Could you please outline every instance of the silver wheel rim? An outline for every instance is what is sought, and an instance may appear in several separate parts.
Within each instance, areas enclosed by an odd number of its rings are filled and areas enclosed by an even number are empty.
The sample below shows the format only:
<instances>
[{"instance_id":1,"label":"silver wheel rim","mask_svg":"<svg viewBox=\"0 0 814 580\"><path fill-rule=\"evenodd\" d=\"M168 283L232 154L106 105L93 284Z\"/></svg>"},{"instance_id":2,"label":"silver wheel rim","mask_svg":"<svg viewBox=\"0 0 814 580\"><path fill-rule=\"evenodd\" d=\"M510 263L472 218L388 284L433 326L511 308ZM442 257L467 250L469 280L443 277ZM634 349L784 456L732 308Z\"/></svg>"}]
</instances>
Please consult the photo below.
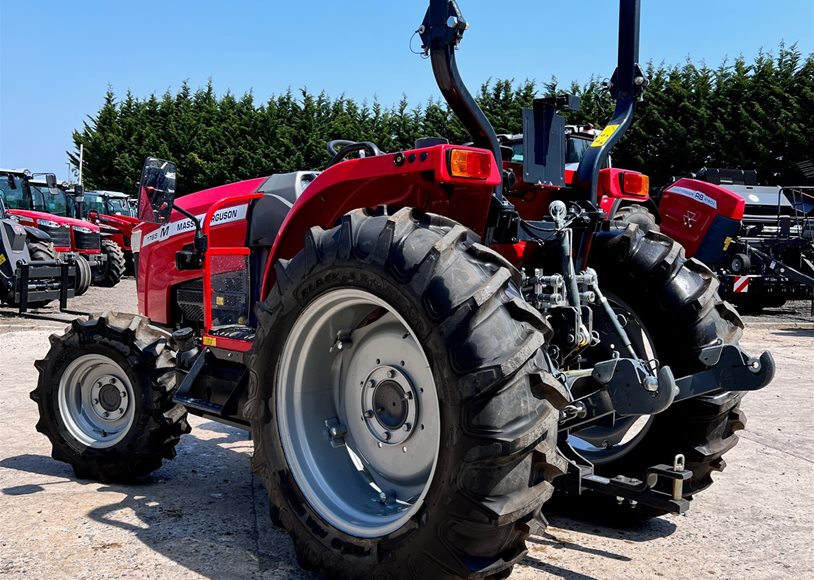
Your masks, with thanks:
<instances>
[{"instance_id":1,"label":"silver wheel rim","mask_svg":"<svg viewBox=\"0 0 814 580\"><path fill-rule=\"evenodd\" d=\"M615 424L610 427L593 426L568 435L568 441L573 448L596 465L606 464L619 459L631 451L646 435L655 420L655 415L638 416L617 418ZM624 315L626 319L625 330L639 355L647 361L652 372L658 371L657 355L652 339L639 318L621 301L610 294L606 293L608 299L616 312Z\"/></svg>"},{"instance_id":2,"label":"silver wheel rim","mask_svg":"<svg viewBox=\"0 0 814 580\"><path fill-rule=\"evenodd\" d=\"M427 357L406 320L381 298L362 290L344 288L330 291L310 303L299 316L285 342L277 376L277 419L282 445L292 475L311 507L335 528L357 537L380 537L397 530L420 509L432 480L440 446L440 412L435 384Z\"/></svg>"},{"instance_id":3,"label":"silver wheel rim","mask_svg":"<svg viewBox=\"0 0 814 580\"><path fill-rule=\"evenodd\" d=\"M83 445L93 448L108 448L120 442L128 433L133 423L135 415L135 398L131 381L123 369L109 357L99 354L88 354L79 357L70 363L60 378L58 390L58 404L61 416L70 435Z\"/></svg>"}]
</instances>

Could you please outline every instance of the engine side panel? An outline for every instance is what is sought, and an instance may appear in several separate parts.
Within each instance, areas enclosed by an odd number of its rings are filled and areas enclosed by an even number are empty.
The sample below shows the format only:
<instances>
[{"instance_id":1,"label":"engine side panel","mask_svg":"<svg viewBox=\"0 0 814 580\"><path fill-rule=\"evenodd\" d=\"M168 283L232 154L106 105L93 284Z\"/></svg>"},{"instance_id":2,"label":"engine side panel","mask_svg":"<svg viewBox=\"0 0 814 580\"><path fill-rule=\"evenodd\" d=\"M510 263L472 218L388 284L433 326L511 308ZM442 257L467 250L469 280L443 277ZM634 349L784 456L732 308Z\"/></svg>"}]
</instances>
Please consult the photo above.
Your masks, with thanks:
<instances>
[{"instance_id":1,"label":"engine side panel","mask_svg":"<svg viewBox=\"0 0 814 580\"><path fill-rule=\"evenodd\" d=\"M181 271L176 268L175 256L177 252L193 244L194 228L193 222L176 211L172 211L169 223L163 225L144 223L139 224L134 230L140 233L138 268L138 297L139 313L161 324L172 324L172 306L173 286L203 277L203 270ZM246 245L246 235L248 206L245 202L218 210L213 220L212 238L209 245L242 247ZM206 190L185 196L176 200L176 204L202 220L210 206L220 199L251 193L261 184L264 178L258 178Z\"/></svg>"}]
</instances>

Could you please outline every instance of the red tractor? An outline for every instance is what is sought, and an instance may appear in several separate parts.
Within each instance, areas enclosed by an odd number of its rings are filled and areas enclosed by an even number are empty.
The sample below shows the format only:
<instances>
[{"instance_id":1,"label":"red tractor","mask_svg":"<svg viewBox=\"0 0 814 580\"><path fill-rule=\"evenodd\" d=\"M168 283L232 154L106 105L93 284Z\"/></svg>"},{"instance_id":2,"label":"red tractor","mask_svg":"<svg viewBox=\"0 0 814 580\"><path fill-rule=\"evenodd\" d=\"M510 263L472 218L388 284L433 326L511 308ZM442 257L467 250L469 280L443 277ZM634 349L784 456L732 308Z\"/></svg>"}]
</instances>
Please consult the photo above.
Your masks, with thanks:
<instances>
[{"instance_id":1,"label":"red tractor","mask_svg":"<svg viewBox=\"0 0 814 580\"><path fill-rule=\"evenodd\" d=\"M40 410L38 429L51 439L54 458L70 463L78 477L123 482L147 475L173 456L189 412L250 430L255 446L253 464L269 492L272 521L290 533L301 565L331 577L504 577L523 556L531 524L544 522L540 509L553 492L611 510L628 500L644 517L687 510L690 498L708 486L745 422L739 404L744 392L765 387L775 372L770 353L750 358L737 345L743 326L736 312L718 297L715 275L664 235L611 224L599 205L601 170L609 150L629 125L645 82L638 64L639 0L621 0L619 65L612 84L618 107L609 125L585 153L569 187L564 187L563 122L555 108L576 103L575 99L540 100L528 111L522 181L503 165L499 139L459 77L454 55L467 25L455 1L432 0L419 33L444 97L473 137L473 147L424 138L410 151L384 152L371 142L331 141L332 160L323 172L300 171L230 184L175 199L176 166L150 157L141 172L138 226L131 241L137 257L139 315L114 313L74 322L36 365L41 375L32 396Z\"/></svg>"},{"instance_id":2,"label":"red tractor","mask_svg":"<svg viewBox=\"0 0 814 580\"><path fill-rule=\"evenodd\" d=\"M33 205L35 209L44 208L47 212L64 220L71 225L71 239L75 252L85 258L90 268L90 283L96 286L113 287L121 280L125 270L125 258L122 248L111 238L120 232L116 228L103 224L96 224L76 208L82 206L83 186L68 186L65 182L50 187L43 181L31 181Z\"/></svg>"},{"instance_id":3,"label":"red tractor","mask_svg":"<svg viewBox=\"0 0 814 580\"><path fill-rule=\"evenodd\" d=\"M0 304L5 304L19 308L21 314L26 312L29 307L36 308L44 307L55 299L59 299L61 311L67 308L67 299L74 296L74 265L67 262L59 260L50 237L39 229L20 225L18 218L7 213L4 199L14 196L12 192L25 186L24 182L13 172L7 172L0 180Z\"/></svg>"},{"instance_id":4,"label":"red tractor","mask_svg":"<svg viewBox=\"0 0 814 580\"><path fill-rule=\"evenodd\" d=\"M98 190L84 192L82 202L76 203L76 197L73 191L69 189L68 194L71 198L75 216L80 217L100 226L105 235L102 240L102 249L108 256L109 265L107 273L111 279L117 275L119 279L125 273L132 275L134 271L131 242L132 230L139 222L135 209L130 204L128 196L121 192Z\"/></svg>"},{"instance_id":5,"label":"red tractor","mask_svg":"<svg viewBox=\"0 0 814 580\"><path fill-rule=\"evenodd\" d=\"M99 228L87 222L67 217L65 200L56 194L52 196L50 192L57 192L56 181L53 174L47 174L46 179L40 182L33 182L31 173L26 170L0 170L0 179L10 185L2 190L3 199L8 214L24 226L39 229L48 235L56 254L46 258L52 260L63 257L75 263L75 295L79 296L86 292L92 281L92 268L91 263L96 264L100 258L98 248Z\"/></svg>"}]
</instances>

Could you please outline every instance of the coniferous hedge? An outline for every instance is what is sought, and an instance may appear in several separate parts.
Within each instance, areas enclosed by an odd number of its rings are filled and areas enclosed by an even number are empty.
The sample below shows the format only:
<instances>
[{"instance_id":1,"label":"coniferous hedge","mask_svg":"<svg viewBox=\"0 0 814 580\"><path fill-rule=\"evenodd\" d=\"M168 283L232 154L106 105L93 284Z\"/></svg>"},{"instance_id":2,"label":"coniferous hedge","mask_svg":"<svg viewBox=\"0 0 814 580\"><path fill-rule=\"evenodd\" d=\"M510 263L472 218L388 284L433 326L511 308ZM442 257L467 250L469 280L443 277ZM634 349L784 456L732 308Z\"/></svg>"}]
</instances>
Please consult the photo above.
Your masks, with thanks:
<instances>
[{"instance_id":1,"label":"coniferous hedge","mask_svg":"<svg viewBox=\"0 0 814 580\"><path fill-rule=\"evenodd\" d=\"M470 139L444 102L434 98L415 106L404 99L392 106L300 90L276 95L259 104L251 92L238 97L230 93L218 97L211 83L194 91L184 82L178 92L140 99L129 92L119 99L110 88L99 111L87 119L82 130L73 133L76 150L68 155L77 166L79 144L84 144L84 179L86 187L118 190L133 194L143 159L150 154L175 161L179 168L179 194L187 193L241 179L295 170L323 168L329 158L324 145L331 139L369 140L387 152L407 148L420 136L444 136L457 143ZM741 58L713 69L688 62L681 66L647 65L650 84L632 127L614 152L614 165L649 173L653 185L666 185L673 176L684 175L703 166L756 169L763 183L801 183L805 180L795 163L814 158L814 53L804 57L798 49L781 45L776 54L761 53L750 63ZM582 110L568 113L568 121L601 125L609 119L613 104L597 78L560 88L555 80L539 85L531 81L498 80L484 84L476 96L498 134L521 132L521 108L530 106L534 97L568 91L582 97Z\"/></svg>"}]
</instances>

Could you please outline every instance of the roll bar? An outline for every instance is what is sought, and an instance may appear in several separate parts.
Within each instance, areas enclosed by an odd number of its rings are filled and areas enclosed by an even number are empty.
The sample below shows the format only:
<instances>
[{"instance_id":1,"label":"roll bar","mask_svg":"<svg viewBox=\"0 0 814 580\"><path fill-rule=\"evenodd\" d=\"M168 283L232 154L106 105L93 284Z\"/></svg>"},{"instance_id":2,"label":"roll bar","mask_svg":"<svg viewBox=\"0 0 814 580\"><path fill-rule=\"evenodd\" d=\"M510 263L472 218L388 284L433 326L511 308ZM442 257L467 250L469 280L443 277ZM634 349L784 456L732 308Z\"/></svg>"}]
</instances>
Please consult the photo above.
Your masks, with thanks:
<instances>
[{"instance_id":1,"label":"roll bar","mask_svg":"<svg viewBox=\"0 0 814 580\"><path fill-rule=\"evenodd\" d=\"M499 141L492 126L468 90L459 73L456 61L455 52L468 25L461 12L456 0L431 0L421 27L417 31L422 41L422 48L425 54L429 55L437 84L446 101L471 136L474 146L491 150L498 165L502 160ZM501 182L496 188L495 194L501 200L503 187Z\"/></svg>"},{"instance_id":2,"label":"roll bar","mask_svg":"<svg viewBox=\"0 0 814 580\"><path fill-rule=\"evenodd\" d=\"M435 77L440 90L446 101L471 136L475 146L490 150L499 164L502 159L499 142L492 126L466 87L457 68L455 51L468 27L456 0L431 0L424 20L417 32L421 36L423 52L430 57ZM619 140L631 124L636 105L648 83L639 64L640 0L620 0L619 22L618 57L617 67L611 79L610 91L616 102L614 114L604 130L585 154L577 172L574 183L576 188L584 191L588 199L595 200L599 171L610 150ZM502 184L496 188L496 197L503 201Z\"/></svg>"}]
</instances>

